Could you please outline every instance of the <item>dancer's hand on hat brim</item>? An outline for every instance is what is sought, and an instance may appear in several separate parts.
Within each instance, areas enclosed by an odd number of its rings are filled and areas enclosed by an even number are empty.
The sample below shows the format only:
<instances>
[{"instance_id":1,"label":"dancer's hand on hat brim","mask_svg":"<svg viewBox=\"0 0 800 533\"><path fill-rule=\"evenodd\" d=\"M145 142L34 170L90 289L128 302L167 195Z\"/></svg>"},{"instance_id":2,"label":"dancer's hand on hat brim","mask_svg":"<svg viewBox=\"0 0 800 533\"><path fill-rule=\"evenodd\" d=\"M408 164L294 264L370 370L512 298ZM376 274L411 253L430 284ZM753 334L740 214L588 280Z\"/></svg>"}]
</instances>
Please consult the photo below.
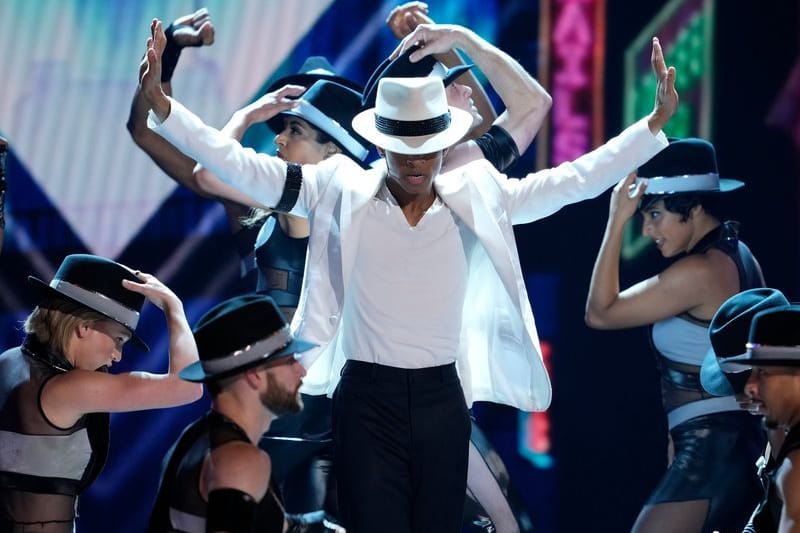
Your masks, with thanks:
<instances>
[{"instance_id":1,"label":"dancer's hand on hat brim","mask_svg":"<svg viewBox=\"0 0 800 533\"><path fill-rule=\"evenodd\" d=\"M126 279L122 279L122 284L125 289L142 294L151 302L163 311L181 303L177 296L165 285L154 276L150 274L141 272L137 270L132 272L143 282L139 283Z\"/></svg>"},{"instance_id":2,"label":"dancer's hand on hat brim","mask_svg":"<svg viewBox=\"0 0 800 533\"><path fill-rule=\"evenodd\" d=\"M306 91L305 87L298 85L285 85L277 90L266 94L247 106L243 110L248 118L247 122L250 124L266 121L280 113L296 107L299 104L297 98Z\"/></svg>"},{"instance_id":3,"label":"dancer's hand on hat brim","mask_svg":"<svg viewBox=\"0 0 800 533\"><path fill-rule=\"evenodd\" d=\"M646 190L647 184L646 180L636 181L637 176L636 172L632 172L626 177L618 182L613 190L610 202L609 211L609 220L613 220L621 222L625 222L635 214L638 208L639 202Z\"/></svg>"},{"instance_id":4,"label":"dancer's hand on hat brim","mask_svg":"<svg viewBox=\"0 0 800 533\"><path fill-rule=\"evenodd\" d=\"M444 54L462 46L467 39L468 30L456 25L442 24L423 24L416 27L413 32L406 36L391 54L389 58L394 59L400 55L416 43L420 47L409 56L410 62L416 62L429 55Z\"/></svg>"}]
</instances>

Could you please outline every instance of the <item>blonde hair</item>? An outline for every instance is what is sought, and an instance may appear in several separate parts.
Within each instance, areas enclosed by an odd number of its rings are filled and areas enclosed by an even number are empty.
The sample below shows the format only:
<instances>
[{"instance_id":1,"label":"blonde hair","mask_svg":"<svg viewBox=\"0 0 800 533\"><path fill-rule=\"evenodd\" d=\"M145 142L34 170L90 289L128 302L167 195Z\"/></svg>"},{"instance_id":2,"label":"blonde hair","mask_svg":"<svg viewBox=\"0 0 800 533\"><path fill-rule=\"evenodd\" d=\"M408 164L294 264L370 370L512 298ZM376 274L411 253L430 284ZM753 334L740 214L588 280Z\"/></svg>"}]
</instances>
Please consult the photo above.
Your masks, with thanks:
<instances>
[{"instance_id":1,"label":"blonde hair","mask_svg":"<svg viewBox=\"0 0 800 533\"><path fill-rule=\"evenodd\" d=\"M68 343L72 334L79 325L86 322L93 323L111 319L76 302L56 297L51 297L41 302L26 319L23 325L23 329L26 334L35 337L37 341L46 346L51 350L64 355Z\"/></svg>"}]
</instances>

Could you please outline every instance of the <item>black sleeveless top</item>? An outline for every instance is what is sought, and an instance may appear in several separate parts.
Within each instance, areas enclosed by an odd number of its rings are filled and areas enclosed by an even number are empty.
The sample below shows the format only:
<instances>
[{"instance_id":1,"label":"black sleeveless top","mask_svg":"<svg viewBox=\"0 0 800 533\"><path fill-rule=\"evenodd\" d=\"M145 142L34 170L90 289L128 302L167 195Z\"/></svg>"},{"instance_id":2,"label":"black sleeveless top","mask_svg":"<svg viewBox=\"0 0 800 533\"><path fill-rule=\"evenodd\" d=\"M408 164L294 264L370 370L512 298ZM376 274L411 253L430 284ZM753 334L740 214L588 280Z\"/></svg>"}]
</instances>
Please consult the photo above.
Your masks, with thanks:
<instances>
[{"instance_id":1,"label":"black sleeveless top","mask_svg":"<svg viewBox=\"0 0 800 533\"><path fill-rule=\"evenodd\" d=\"M48 380L74 368L61 354L50 351L33 337L28 336L20 347L11 349L0 355L0 493L0 530L27 523L36 523L39 531L50 533L73 531L77 496L96 479L106 462L109 442L109 413L95 413L82 416L71 428L59 428L51 424L41 409L40 396L43 387Z\"/></svg>"},{"instance_id":2,"label":"black sleeveless top","mask_svg":"<svg viewBox=\"0 0 800 533\"><path fill-rule=\"evenodd\" d=\"M250 442L245 432L235 422L213 410L186 428L166 457L166 464L147 532L153 533L176 532L205 533L205 522L207 503L201 496L199 488L200 475L205 457L213 450L229 442L235 441ZM257 506L254 525L254 531L269 533L282 531L284 520L283 504L274 477L270 481L269 489Z\"/></svg>"},{"instance_id":3,"label":"black sleeveless top","mask_svg":"<svg viewBox=\"0 0 800 533\"><path fill-rule=\"evenodd\" d=\"M249 290L256 290L273 298L278 306L284 308L296 308L299 301L309 238L293 238L286 234L282 229L275 213L271 213L259 225L242 228L235 236L237 249L241 259L241 275L244 285ZM266 240L256 247L261 232L267 233Z\"/></svg>"},{"instance_id":4,"label":"black sleeveless top","mask_svg":"<svg viewBox=\"0 0 800 533\"><path fill-rule=\"evenodd\" d=\"M686 255L701 254L713 248L724 252L736 265L739 276L739 291L765 286L765 281L759 265L749 249L738 237L738 222L726 221L703 237ZM661 379L662 401L667 412L687 403L712 397L702 388L699 375L700 369L699 365L675 362L658 351L653 342L653 325L650 329L651 343L657 356L657 363ZM685 328L690 328L690 324L707 330L710 322L698 319L686 313L668 320L680 319L676 323L683 323ZM704 339L709 336L704 330L702 334ZM705 352L693 355L702 358Z\"/></svg>"}]
</instances>

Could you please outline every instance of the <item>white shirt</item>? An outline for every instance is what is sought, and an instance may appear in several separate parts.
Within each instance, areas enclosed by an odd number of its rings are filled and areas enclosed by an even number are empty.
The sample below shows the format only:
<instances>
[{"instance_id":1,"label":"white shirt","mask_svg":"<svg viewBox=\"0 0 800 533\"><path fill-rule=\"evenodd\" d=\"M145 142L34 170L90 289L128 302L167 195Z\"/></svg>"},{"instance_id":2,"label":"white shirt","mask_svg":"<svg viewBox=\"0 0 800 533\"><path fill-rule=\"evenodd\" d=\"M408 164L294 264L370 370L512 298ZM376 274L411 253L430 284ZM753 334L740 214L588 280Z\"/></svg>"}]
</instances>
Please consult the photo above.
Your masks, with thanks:
<instances>
[{"instance_id":1,"label":"white shirt","mask_svg":"<svg viewBox=\"0 0 800 533\"><path fill-rule=\"evenodd\" d=\"M342 340L345 356L350 359L404 368L421 368L453 363L457 358L467 275L467 263L458 223L453 213L437 198L416 226L410 226L404 214L384 183L367 209L367 221L362 229L349 294L345 300L342 315Z\"/></svg>"}]
</instances>

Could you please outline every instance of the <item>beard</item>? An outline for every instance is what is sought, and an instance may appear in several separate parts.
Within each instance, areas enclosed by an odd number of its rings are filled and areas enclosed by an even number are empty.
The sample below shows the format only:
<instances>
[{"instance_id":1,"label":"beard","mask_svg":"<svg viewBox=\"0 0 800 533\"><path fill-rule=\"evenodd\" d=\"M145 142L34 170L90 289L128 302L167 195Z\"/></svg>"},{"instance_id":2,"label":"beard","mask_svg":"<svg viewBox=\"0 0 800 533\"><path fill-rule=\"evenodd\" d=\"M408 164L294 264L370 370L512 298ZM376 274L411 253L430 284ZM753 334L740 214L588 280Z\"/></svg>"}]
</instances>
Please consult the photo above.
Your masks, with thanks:
<instances>
[{"instance_id":1,"label":"beard","mask_svg":"<svg viewBox=\"0 0 800 533\"><path fill-rule=\"evenodd\" d=\"M275 415L279 417L284 415L297 413L302 410L303 406L302 400L299 393L300 384L292 391L278 383L274 376L268 372L267 377L268 386L266 391L261 396L262 405L268 409Z\"/></svg>"}]
</instances>

